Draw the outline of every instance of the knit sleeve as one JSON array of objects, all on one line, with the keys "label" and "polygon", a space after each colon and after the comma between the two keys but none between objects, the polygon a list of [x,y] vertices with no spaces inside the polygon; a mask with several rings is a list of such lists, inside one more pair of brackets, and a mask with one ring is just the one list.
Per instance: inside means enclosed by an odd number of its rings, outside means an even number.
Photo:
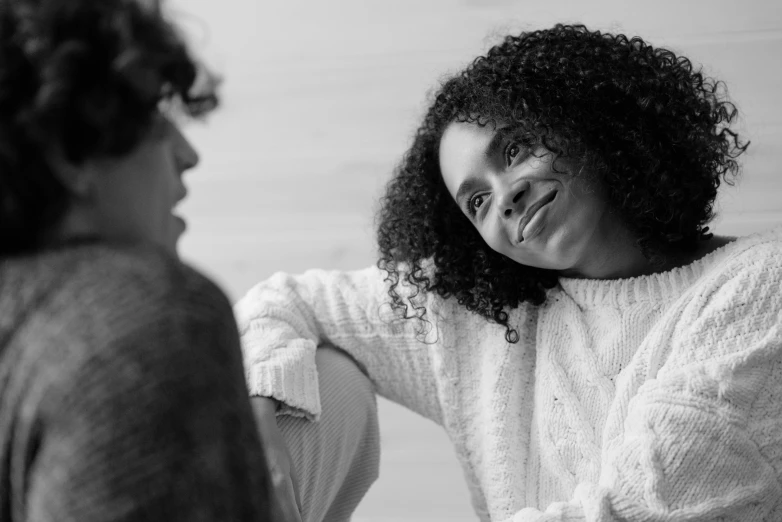
[{"label": "knit sleeve", "polygon": [[430,355],[431,344],[436,341],[436,311],[433,297],[427,295],[415,303],[426,307],[429,324],[413,319],[401,319],[391,310],[384,275],[378,268],[349,272],[312,270],[297,276],[279,273],[252,288],[235,306],[242,341],[247,380],[251,395],[273,397],[283,403],[281,412],[318,420],[321,411],[315,360],[316,346],[326,343],[336,346],[351,355],[368,375],[380,394],[437,422],[441,422],[441,413]]},{"label": "knit sleeve", "polygon": [[679,325],[675,328],[667,361],[643,383],[628,404],[623,433],[606,444],[602,458],[602,473],[598,484],[580,483],[572,500],[553,504],[544,512],[527,508],[512,517],[513,522],[594,521],[761,521],[782,519],[782,485],[778,474],[782,467],[782,296],[778,291],[782,282],[782,258],[779,247],[765,245],[729,261],[723,269],[709,276],[689,306],[682,311]]},{"label": "knit sleeve", "polygon": [[[89,337],[61,338],[62,352],[70,352],[53,374],[58,377],[39,400],[40,414],[31,433],[32,464],[22,489],[27,490],[25,521],[87,522],[206,521],[225,520],[254,522],[270,520],[266,465],[244,384],[239,341],[230,303],[213,284],[193,272],[173,270],[157,281],[142,271],[135,274],[124,295],[113,292],[114,300],[94,306],[95,319],[84,318]],[[82,293],[80,303],[84,308],[91,297]]]}]

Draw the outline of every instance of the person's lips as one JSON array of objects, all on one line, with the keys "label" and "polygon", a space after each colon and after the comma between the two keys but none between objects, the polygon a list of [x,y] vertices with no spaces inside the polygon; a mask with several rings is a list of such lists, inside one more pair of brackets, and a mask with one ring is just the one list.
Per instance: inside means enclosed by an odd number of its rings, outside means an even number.
[{"label": "person's lips", "polygon": [[176,222],[181,226],[182,230],[186,229],[186,221],[180,216],[175,214],[171,214]]},{"label": "person's lips", "polygon": [[179,209],[177,204],[175,203],[171,210],[171,217],[176,224],[177,231],[176,232],[179,236],[186,230],[187,226],[185,219],[180,215],[178,211]]},{"label": "person's lips", "polygon": [[520,221],[518,229],[518,242],[522,242],[525,240],[524,236],[524,232],[527,226],[534,217],[538,211],[550,203],[556,198],[557,190],[552,190],[539,199],[529,207]]}]

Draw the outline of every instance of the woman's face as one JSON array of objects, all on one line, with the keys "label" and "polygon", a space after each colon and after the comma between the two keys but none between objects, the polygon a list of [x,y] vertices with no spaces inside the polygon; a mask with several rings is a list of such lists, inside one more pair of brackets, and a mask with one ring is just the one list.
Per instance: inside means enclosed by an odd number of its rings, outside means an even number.
[{"label": "woman's face", "polygon": [[126,241],[140,241],[156,243],[175,254],[178,239],[185,229],[185,222],[173,213],[174,207],[188,194],[182,179],[183,172],[196,166],[199,160],[197,153],[175,124],[165,117],[158,116],[144,140],[128,154],[119,158],[96,160],[90,167],[95,173],[92,177],[92,191],[89,197],[94,229],[101,237]]},{"label": "woman's face", "polygon": [[480,126],[473,123],[453,122],[447,127],[440,142],[439,159],[443,179],[451,195],[492,249],[524,265],[560,271],[563,275],[597,277],[619,238],[625,238],[626,234],[620,233],[621,225],[609,211],[603,191],[595,184],[587,182],[586,176],[571,175],[572,165],[563,159],[557,162],[559,173],[553,171],[551,154],[541,147],[531,151],[500,133],[491,125]]}]

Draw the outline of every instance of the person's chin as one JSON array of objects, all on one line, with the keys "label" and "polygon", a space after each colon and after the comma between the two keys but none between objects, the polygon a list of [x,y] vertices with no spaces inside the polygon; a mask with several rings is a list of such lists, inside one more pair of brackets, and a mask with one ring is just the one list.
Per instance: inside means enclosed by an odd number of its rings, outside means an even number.
[{"label": "person's chin", "polygon": [[527,244],[527,251],[522,253],[518,251],[512,253],[508,257],[520,264],[531,267],[547,270],[559,271],[569,266],[567,256],[564,252],[560,251],[555,238],[539,236]]},{"label": "person's chin", "polygon": [[552,261],[545,256],[538,253],[532,255],[528,253],[521,255],[517,252],[507,255],[514,261],[522,265],[529,267],[548,270],[551,269],[558,269],[553,266]]},{"label": "person's chin", "polygon": [[176,257],[179,257],[178,246],[180,241],[186,230],[186,222],[180,217],[176,215],[172,215],[171,225],[169,228],[169,233],[165,246],[169,253]]},{"label": "person's chin", "polygon": [[166,251],[174,257],[179,258],[179,242],[182,234],[177,234],[171,236],[165,243],[163,246]]}]

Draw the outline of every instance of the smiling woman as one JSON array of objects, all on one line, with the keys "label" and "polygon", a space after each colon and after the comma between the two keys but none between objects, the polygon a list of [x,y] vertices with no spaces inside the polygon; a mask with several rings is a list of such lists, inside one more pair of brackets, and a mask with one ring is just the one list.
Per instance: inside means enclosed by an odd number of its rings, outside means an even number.
[{"label": "smiling woman", "polygon": [[[442,425],[453,443],[470,488],[472,504],[482,520],[522,522],[652,520],[776,520],[782,517],[782,365],[782,234],[779,229],[740,238],[711,235],[708,230],[718,186],[734,179],[745,144],[731,128],[737,112],[720,86],[684,58],[640,39],[560,25],[510,36],[441,86],[383,197],[378,218],[379,266],[351,272],[312,270],[300,275],[278,274],[252,288],[237,305],[249,385],[281,497],[300,508],[303,520],[344,520],[377,473],[370,458],[378,447],[372,407],[353,407],[368,391],[361,377],[348,379],[319,363],[330,344],[347,352],[378,393]],[[338,390],[353,401],[335,400]]]},{"label": "smiling woman", "polygon": [[[557,274],[602,279],[644,275],[684,265],[726,242],[726,238],[712,238],[705,225],[713,218],[713,206],[721,181],[732,182],[739,169],[736,159],[747,147],[730,127],[737,114],[721,83],[703,75],[687,59],[638,39],[591,32],[581,27],[559,26],[552,30],[531,32],[507,39],[443,85],[422,123],[415,141],[386,194],[379,229],[381,259],[393,275],[395,262],[436,259],[432,288],[442,295],[453,294],[471,309],[503,325],[506,307],[525,301],[542,302],[544,290],[555,285]],[[523,231],[507,229],[527,223],[522,213],[547,189],[557,189],[556,200],[534,225],[547,227],[533,242],[518,242]],[[481,201],[488,204],[467,221],[452,203],[460,178],[482,181]],[[479,153],[482,138],[498,145],[486,149],[506,158]],[[520,147],[512,162],[507,156],[508,145]],[[506,195],[516,199],[514,208],[503,206]],[[437,211],[420,205],[425,199],[433,202]],[[550,167],[535,169],[526,158]],[[505,242],[499,240],[499,228],[507,231]]]},{"label": "smiling woman", "polygon": [[561,170],[556,170],[552,154],[540,145],[535,148],[519,145],[504,128],[474,123],[454,122],[447,127],[440,142],[439,159],[443,180],[448,190],[491,249],[522,265],[555,270],[564,275],[606,279],[636,275],[652,268],[634,243],[631,233],[616,213],[610,212],[608,198],[601,185],[573,172],[575,164],[558,157],[556,164]]}]

